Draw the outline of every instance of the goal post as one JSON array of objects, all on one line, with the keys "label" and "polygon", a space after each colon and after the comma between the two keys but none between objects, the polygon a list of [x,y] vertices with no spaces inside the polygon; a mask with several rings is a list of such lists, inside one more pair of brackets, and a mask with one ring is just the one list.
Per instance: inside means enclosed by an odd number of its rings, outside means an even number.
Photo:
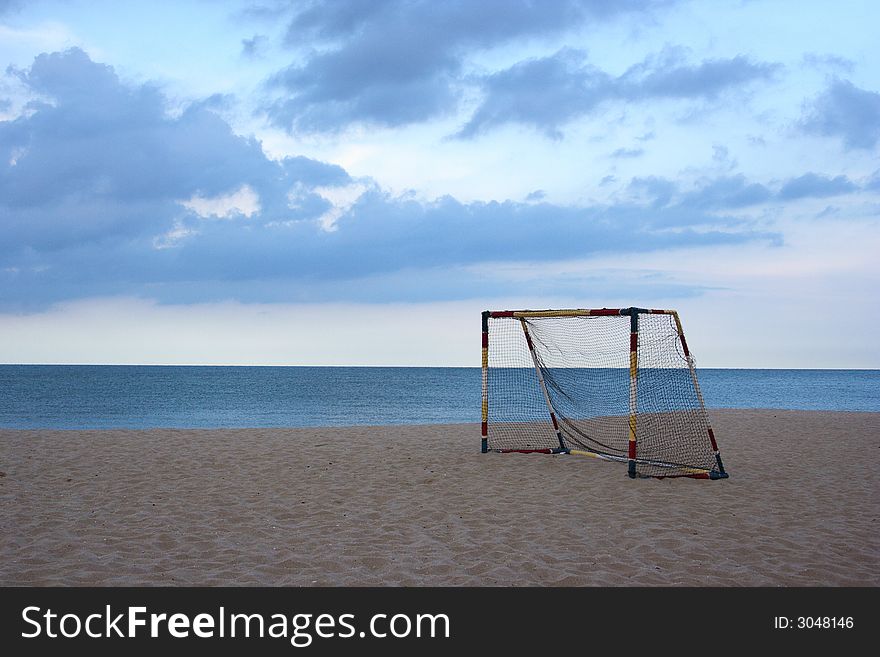
[{"label": "goal post", "polygon": [[486,311],[482,313],[482,360],[481,451],[578,454],[625,463],[630,477],[686,477],[719,479],[727,477],[700,390],[695,367],[677,311],[635,308],[601,309]]}]

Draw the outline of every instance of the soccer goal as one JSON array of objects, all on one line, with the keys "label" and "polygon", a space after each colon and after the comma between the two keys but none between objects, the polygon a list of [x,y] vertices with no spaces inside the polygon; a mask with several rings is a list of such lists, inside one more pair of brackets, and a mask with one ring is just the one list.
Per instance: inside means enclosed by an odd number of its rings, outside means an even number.
[{"label": "soccer goal", "polygon": [[579,454],[627,463],[629,477],[684,477],[719,479],[727,477],[703,401],[694,364],[676,310],[618,309],[491,311],[482,312],[482,451]]}]

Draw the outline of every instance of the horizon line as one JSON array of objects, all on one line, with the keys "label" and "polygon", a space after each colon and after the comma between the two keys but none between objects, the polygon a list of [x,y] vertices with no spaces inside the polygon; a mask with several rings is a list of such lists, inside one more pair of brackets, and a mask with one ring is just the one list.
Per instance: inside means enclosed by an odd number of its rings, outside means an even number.
[{"label": "horizon line", "polygon": [[[205,367],[298,368],[353,368],[438,369],[481,369],[480,365],[373,365],[355,364],[349,365],[327,364],[260,364],[222,363],[78,363],[0,363],[0,367],[15,366],[28,367]],[[728,367],[718,366],[697,366],[697,370],[749,370],[772,371],[778,370],[813,371],[880,371],[880,367],[764,367],[732,366]]]}]

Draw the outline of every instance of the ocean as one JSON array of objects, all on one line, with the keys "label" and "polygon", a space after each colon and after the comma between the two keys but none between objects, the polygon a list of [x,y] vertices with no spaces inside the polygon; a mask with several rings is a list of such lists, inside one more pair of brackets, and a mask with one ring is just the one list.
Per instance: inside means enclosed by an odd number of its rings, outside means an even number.
[{"label": "ocean", "polygon": [[[0,427],[76,429],[95,428],[140,428],[289,427],[479,422],[480,416],[480,368],[141,366],[68,365],[0,365]],[[880,411],[880,370],[813,370],[699,369],[698,374],[706,405],[711,408],[765,408],[821,410]]]}]

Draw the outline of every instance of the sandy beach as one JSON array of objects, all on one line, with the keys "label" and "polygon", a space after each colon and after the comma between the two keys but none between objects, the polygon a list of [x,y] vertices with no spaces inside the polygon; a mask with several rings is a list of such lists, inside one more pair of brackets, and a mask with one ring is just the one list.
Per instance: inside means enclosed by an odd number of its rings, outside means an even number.
[{"label": "sandy beach", "polygon": [[880,585],[880,472],[875,468],[880,446],[880,413],[724,410],[711,412],[730,480],[629,480],[624,466],[573,456],[479,454],[479,427],[469,425],[217,430],[0,431],[0,585],[579,585]]}]

